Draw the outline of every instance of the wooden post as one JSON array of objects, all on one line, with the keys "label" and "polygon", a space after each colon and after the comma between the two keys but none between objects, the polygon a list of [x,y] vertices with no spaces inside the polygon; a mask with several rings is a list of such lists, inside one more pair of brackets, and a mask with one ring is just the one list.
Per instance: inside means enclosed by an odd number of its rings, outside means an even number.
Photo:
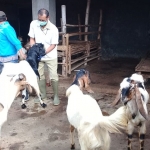
[{"label": "wooden post", "polygon": [[[62,45],[66,45],[66,40],[65,36],[66,32],[66,7],[67,6],[63,5],[61,7],[61,12],[62,18],[61,16],[62,20],[61,18],[61,24],[62,30],[61,31],[63,32],[62,39]],[[63,76],[67,76],[67,67],[68,69],[67,62],[68,64],[67,60],[68,54],[68,49],[66,49],[65,54],[65,56],[63,56],[63,64],[65,65],[62,65],[62,72]]]},{"label": "wooden post", "polygon": [[[66,47],[67,45],[66,52],[66,78],[68,74],[69,63],[68,65],[69,62],[70,62],[69,58],[69,34],[66,34]],[[69,60],[69,61],[68,61],[68,60]]]},{"label": "wooden post", "polygon": [[[65,45],[64,34],[63,34],[60,36],[62,37],[61,41],[62,43],[60,44]],[[60,18],[61,28],[61,32],[63,33],[63,27],[62,18]]]},{"label": "wooden post", "polygon": [[[87,0],[87,5],[85,19],[85,25],[88,25],[89,18],[89,14],[90,4],[91,0]],[[88,41],[88,35],[85,35],[85,39],[83,40]],[[88,27],[85,27],[85,32],[88,32]]]},{"label": "wooden post", "polygon": [[[78,14],[78,21],[79,29],[79,33],[81,33],[81,25],[80,27],[81,23],[80,14]],[[79,36],[79,40],[82,40],[82,38],[80,34]]]},{"label": "wooden post", "polygon": [[[63,5],[61,7],[62,21],[62,31],[65,35],[66,31],[66,7],[67,6]],[[65,45],[65,41],[63,36],[62,39],[62,44]]]},{"label": "wooden post", "polygon": [[[102,18],[102,10],[100,8],[100,16],[99,23],[98,34],[97,38],[99,41],[98,48],[100,51],[101,47],[101,32]],[[100,52],[98,52],[98,56],[100,56]],[[100,58],[101,57],[98,57],[98,61]]]},{"label": "wooden post", "polygon": [[[102,10],[100,8],[100,17],[99,24],[100,26],[99,25],[98,31],[101,31],[102,17]],[[97,39],[100,39],[100,34],[102,33],[99,33]]]}]

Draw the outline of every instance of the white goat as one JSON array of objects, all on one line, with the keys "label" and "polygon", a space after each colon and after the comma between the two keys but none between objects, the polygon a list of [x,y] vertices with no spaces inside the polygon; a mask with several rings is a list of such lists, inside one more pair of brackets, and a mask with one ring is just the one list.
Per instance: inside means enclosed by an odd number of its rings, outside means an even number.
[{"label": "white goat", "polygon": [[[37,82],[38,79],[35,73],[29,64],[26,60],[23,60],[18,63],[5,63],[3,64],[4,66],[2,70],[2,72],[0,76],[0,77],[12,74],[15,75],[21,73],[23,73],[25,75],[28,82],[33,88],[35,91],[40,101],[41,106],[44,108],[46,107],[46,104],[42,102],[44,101],[41,100],[40,92],[38,84],[38,80]],[[23,104],[22,103],[22,108],[26,108],[25,102],[23,98],[22,102]]]},{"label": "white goat", "polygon": [[66,96],[68,97],[68,103],[66,111],[68,119],[70,123],[71,127],[70,129],[71,133],[71,149],[75,149],[74,136],[74,129],[76,128],[78,132],[80,147],[81,145],[81,150],[108,150],[110,146],[110,139],[109,132],[114,133],[119,133],[119,132],[118,128],[122,128],[127,125],[127,119],[126,121],[124,106],[119,109],[113,114],[110,116],[103,116],[100,108],[97,103],[95,99],[88,95],[84,95],[80,89],[78,85],[73,85],[68,88],[66,92]]},{"label": "white goat", "polygon": [[26,81],[26,77],[22,74],[18,74],[16,75],[11,77],[5,76],[1,76],[0,79],[0,130],[1,128],[3,124],[3,123],[7,121],[7,115],[10,108],[15,98],[19,93],[22,90],[27,87],[30,92],[31,88],[29,84],[28,87],[27,86],[28,82]]},{"label": "white goat", "polygon": [[144,141],[146,130],[146,121],[148,118],[147,104],[149,99],[149,95],[145,88],[144,84],[144,80],[142,75],[135,73],[136,74],[132,74],[132,76],[128,78],[124,78],[120,85],[120,88],[117,95],[115,100],[112,105],[114,106],[115,105],[121,100],[126,107],[126,115],[128,119],[128,124],[127,128],[128,136],[128,150],[132,150],[131,139],[132,141],[132,136],[134,129],[135,126],[139,126],[139,130],[140,146],[140,150],[144,150]]}]

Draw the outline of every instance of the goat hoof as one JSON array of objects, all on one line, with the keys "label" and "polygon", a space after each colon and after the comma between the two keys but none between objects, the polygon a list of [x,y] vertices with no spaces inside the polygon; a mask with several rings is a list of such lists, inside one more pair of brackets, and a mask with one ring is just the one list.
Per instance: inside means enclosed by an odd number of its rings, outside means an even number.
[{"label": "goat hoof", "polygon": [[27,107],[25,106],[27,105],[23,104],[21,105],[22,109],[25,109]]},{"label": "goat hoof", "polygon": [[75,144],[71,144],[71,149],[75,149]]},{"label": "goat hoof", "polygon": [[44,103],[40,105],[44,108],[48,106]]}]

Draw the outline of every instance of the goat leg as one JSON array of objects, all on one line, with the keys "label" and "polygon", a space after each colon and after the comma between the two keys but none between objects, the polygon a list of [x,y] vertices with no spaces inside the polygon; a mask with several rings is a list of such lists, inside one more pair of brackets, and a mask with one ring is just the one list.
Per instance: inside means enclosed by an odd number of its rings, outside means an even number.
[{"label": "goat leg", "polygon": [[127,128],[128,134],[128,150],[132,150],[132,143],[131,145],[132,141],[132,137],[134,129],[134,125],[132,124],[133,123],[129,121],[128,124]]},{"label": "goat leg", "polygon": [[145,134],[140,134],[140,150],[144,150],[144,144]]},{"label": "goat leg", "polygon": [[74,130],[75,130],[74,126],[71,125],[70,127],[71,139],[71,149],[75,149],[74,136]]},{"label": "goat leg", "polygon": [[146,130],[146,123],[145,122],[141,122],[141,125],[139,129],[140,129],[139,132],[139,138],[140,146],[140,150],[144,150],[144,142]]},{"label": "goat leg", "polygon": [[132,139],[132,135],[129,135],[128,133],[128,150],[132,150],[132,144],[131,146]]},{"label": "goat leg", "polygon": [[38,95],[38,97],[40,101],[40,103],[43,108],[47,107],[47,106],[42,100],[40,95]]},{"label": "goat leg", "polygon": [[21,108],[24,109],[26,108],[25,102],[26,92],[26,87],[22,92],[22,103]]}]

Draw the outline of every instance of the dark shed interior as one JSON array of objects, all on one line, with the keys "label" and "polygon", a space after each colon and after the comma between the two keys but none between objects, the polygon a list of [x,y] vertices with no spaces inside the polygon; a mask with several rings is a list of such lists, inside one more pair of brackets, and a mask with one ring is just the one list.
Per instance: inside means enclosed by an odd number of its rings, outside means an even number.
[{"label": "dark shed interior", "polygon": [[[101,52],[103,59],[122,58],[140,58],[145,56],[149,50],[150,44],[150,0],[142,0],[144,1],[138,0],[134,1],[128,0],[111,0],[113,1],[107,0],[91,0],[90,12],[89,19],[89,24],[98,24],[99,20],[99,12],[101,8],[103,10],[102,31],[101,36],[102,44],[101,42],[102,47]],[[30,23],[32,20],[32,0],[0,0],[0,10],[4,11],[7,15],[8,20],[13,27],[14,27],[16,31],[18,36],[22,36],[25,43],[28,37],[27,35],[29,30]],[[77,24],[77,15],[80,14],[81,16],[81,21],[83,25],[85,20],[85,15],[87,0],[78,1],[66,0],[56,0],[56,26],[60,28],[61,9],[61,5],[66,5],[66,9],[67,21],[68,24]],[[78,30],[71,28],[72,32],[76,32]],[[91,26],[88,31],[93,30]],[[94,38],[93,36],[89,38]]]}]

